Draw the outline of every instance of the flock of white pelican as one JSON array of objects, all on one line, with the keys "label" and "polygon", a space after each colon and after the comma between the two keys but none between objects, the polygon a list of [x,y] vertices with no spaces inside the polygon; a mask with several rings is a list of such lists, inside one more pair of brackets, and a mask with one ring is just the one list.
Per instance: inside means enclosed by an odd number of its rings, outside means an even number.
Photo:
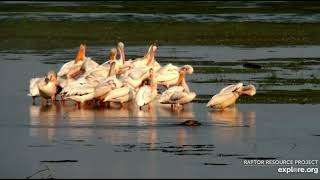
[{"label": "flock of white pelican", "polygon": [[[86,46],[81,43],[79,51],[75,59],[64,64],[58,72],[50,70],[45,77],[33,78],[30,80],[29,93],[28,95],[33,97],[33,102],[35,102],[35,97],[41,96],[43,105],[48,103],[50,98],[52,103],[56,103],[56,96],[59,95],[62,103],[66,100],[74,100],[79,109],[85,104],[97,104],[103,107],[106,105],[110,108],[110,103],[119,103],[121,107],[126,102],[133,101],[140,109],[147,104],[150,109],[150,102],[156,100],[162,104],[170,104],[172,109],[174,109],[190,102],[196,97],[196,93],[190,90],[186,81],[186,75],[193,74],[193,67],[189,65],[178,67],[170,63],[162,66],[156,61],[155,56],[157,49],[156,45],[152,44],[145,55],[140,58],[126,60],[124,48],[124,44],[120,41],[115,48],[111,48],[106,62],[100,65],[89,57],[86,57]],[[253,96],[256,92],[254,85],[245,86],[241,83],[237,83],[223,88],[218,94],[214,95],[207,104],[207,107],[222,109],[233,106],[238,98],[242,95],[246,95]],[[158,87],[159,85],[165,88],[164,92],[159,93]]]}]

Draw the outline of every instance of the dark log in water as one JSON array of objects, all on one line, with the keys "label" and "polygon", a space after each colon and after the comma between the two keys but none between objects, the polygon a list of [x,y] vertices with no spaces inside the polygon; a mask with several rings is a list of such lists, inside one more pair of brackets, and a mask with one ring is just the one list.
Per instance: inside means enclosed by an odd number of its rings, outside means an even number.
[{"label": "dark log in water", "polygon": [[69,162],[74,163],[79,161],[77,160],[44,160],[39,162],[42,162],[45,163],[43,162],[48,163],[71,163]]},{"label": "dark log in water", "polygon": [[262,67],[262,66],[257,64],[251,63],[245,63],[244,62],[243,67],[254,69],[261,69]]},{"label": "dark log in water", "polygon": [[189,126],[197,126],[201,125],[201,123],[195,120],[188,120],[186,121],[181,123],[178,125]]}]

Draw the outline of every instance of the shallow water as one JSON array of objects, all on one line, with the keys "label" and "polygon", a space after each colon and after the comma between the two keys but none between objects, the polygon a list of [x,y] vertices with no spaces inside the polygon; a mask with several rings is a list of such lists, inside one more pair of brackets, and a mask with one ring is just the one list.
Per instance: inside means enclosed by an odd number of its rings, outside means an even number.
[{"label": "shallow water", "polygon": [[[74,56],[77,48],[71,49],[43,51],[23,50],[9,51],[1,50],[0,55],[0,76],[3,83],[1,87],[0,142],[2,142],[0,167],[1,171],[0,176],[4,178],[25,178],[44,168],[44,171],[30,178],[90,178],[214,178],[218,177],[241,178],[249,177],[316,178],[317,174],[310,173],[300,174],[278,174],[276,166],[264,167],[249,167],[243,165],[243,158],[252,158],[256,157],[265,158],[290,159],[320,159],[318,151],[320,147],[319,140],[320,129],[319,114],[319,104],[314,105],[310,104],[301,105],[295,104],[238,104],[236,108],[221,112],[207,109],[203,103],[189,103],[184,110],[173,111],[166,105],[154,104],[150,112],[146,109],[140,112],[130,103],[123,109],[99,109],[90,107],[78,110],[71,101],[64,106],[59,104],[46,107],[32,104],[31,98],[27,96],[28,90],[28,81],[31,77],[43,75],[50,69],[58,70],[60,66]],[[315,47],[284,47],[262,48],[221,47],[211,46],[159,46],[159,56],[177,57],[177,60],[187,56],[191,62],[199,57],[203,60],[213,59],[223,49],[232,53],[220,53],[219,61],[238,60],[256,57],[267,58],[276,56],[281,57],[315,57],[319,56],[318,51],[312,51]],[[199,94],[212,94],[225,85],[221,82],[220,86],[204,84],[190,84],[190,88],[194,90]],[[88,47],[88,55],[104,57],[110,47]],[[126,47],[128,56],[143,54],[147,47],[141,46]],[[203,125],[195,127],[178,126],[177,124],[190,119],[198,120]],[[58,161],[68,160],[72,162],[60,163],[40,162],[43,161]],[[293,56],[300,49],[304,52],[313,52]]]},{"label": "shallow water", "polygon": [[[1,140],[6,148],[1,148],[0,152],[3,156],[0,166],[2,170],[1,177],[24,178],[46,167],[50,169],[38,174],[32,178],[44,178],[50,175],[55,178],[80,178],[89,177],[100,178],[104,177],[125,178],[166,178],[170,177],[181,178],[191,177],[196,178],[231,177],[235,178],[246,177],[318,177],[314,174],[298,174],[286,176],[277,173],[277,167],[245,167],[241,158],[260,157],[283,159],[319,159],[318,152],[319,146],[317,134],[319,134],[319,105],[258,105],[254,104],[246,105],[242,104],[233,109],[222,112],[205,109],[205,104],[190,103],[183,111],[171,112],[168,106],[160,106],[150,111],[145,110],[141,112],[134,110],[120,109],[102,110],[89,108],[79,110],[71,104],[63,106],[59,105],[44,107],[31,105],[31,99],[22,97],[15,102],[20,104],[14,108],[17,113],[8,110],[7,116],[1,121],[0,128]],[[176,124],[191,119],[195,119],[201,122],[202,126],[194,127],[183,127]],[[78,161],[73,163],[43,163],[39,161],[57,161],[60,160]],[[205,163],[227,164],[225,165],[205,165]],[[9,102],[6,106],[13,107]]]},{"label": "shallow water", "polygon": [[[204,61],[229,62],[240,60],[256,60],[274,58],[316,58],[320,57],[319,46],[315,45],[280,46],[264,47],[255,47],[233,46],[221,46],[189,45],[165,45],[159,44],[156,57],[161,63],[161,60],[176,60],[174,61],[194,59]],[[16,50],[18,49],[10,50],[0,50],[1,56],[2,56],[1,60],[8,60],[21,58],[26,59],[35,57],[43,61],[50,61],[60,63],[65,62],[74,57],[78,49],[78,45],[77,47],[70,49],[35,50]],[[101,61],[104,61],[108,53],[110,48],[114,47],[117,45],[112,46],[108,45],[104,46],[90,46],[88,43],[87,52],[88,56],[92,57]],[[143,46],[134,46],[130,45],[125,48],[125,52],[129,59],[130,58],[143,56],[147,49],[147,45]]]}]

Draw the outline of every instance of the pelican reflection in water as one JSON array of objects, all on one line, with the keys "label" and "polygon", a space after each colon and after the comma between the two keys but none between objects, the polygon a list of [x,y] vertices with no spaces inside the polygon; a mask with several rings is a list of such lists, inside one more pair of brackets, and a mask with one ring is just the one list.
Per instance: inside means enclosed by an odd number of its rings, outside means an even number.
[{"label": "pelican reflection in water", "polygon": [[251,139],[255,139],[256,135],[256,112],[254,111],[248,111],[240,110],[236,107],[232,107],[234,108],[230,108],[223,110],[225,111],[216,110],[209,112],[208,111],[208,116],[213,122],[215,126],[222,126],[226,128],[219,128],[214,132],[216,137],[220,140],[224,142],[235,141],[235,142],[239,142],[244,141],[251,138]]},{"label": "pelican reflection in water", "polygon": [[[34,127],[41,126],[45,126],[49,127],[57,125],[56,124],[62,117],[61,109],[59,105],[57,106],[56,104],[52,104],[52,106],[45,106],[47,105],[41,106],[37,106],[33,105],[29,107],[30,122],[30,126]],[[49,140],[54,140],[54,138],[56,134],[56,129],[54,128],[30,128],[30,135],[34,137],[40,137],[45,138]]]},{"label": "pelican reflection in water", "polygon": [[[139,111],[139,107],[133,106],[129,103],[122,108],[103,109],[96,107],[84,107],[80,109],[74,106],[56,103],[51,106],[30,106],[30,125],[35,128],[30,128],[30,135],[51,140],[59,138],[65,139],[67,137],[73,139],[80,139],[85,137],[89,137],[95,134],[112,143],[113,144],[120,144],[128,141],[128,139],[136,138],[137,142],[142,143],[150,143],[150,148],[154,148],[158,140],[157,126],[163,124],[175,124],[195,118],[192,107],[193,104],[188,104],[185,109],[183,109],[172,111],[169,105],[165,105],[161,104],[156,101],[153,101],[150,110]],[[173,133],[176,134],[177,142],[180,144],[185,144],[187,137],[187,133],[184,127],[175,129]],[[131,131],[126,128],[112,128],[120,126],[127,127],[137,126],[137,131]],[[63,134],[57,133],[59,126],[68,127]],[[106,128],[99,129],[89,127],[95,127],[98,124],[108,127]],[[74,127],[88,127],[90,128],[72,128]],[[37,128],[40,126],[49,128]],[[147,128],[138,128],[141,126],[146,127]],[[161,122],[158,121],[160,117]]]}]

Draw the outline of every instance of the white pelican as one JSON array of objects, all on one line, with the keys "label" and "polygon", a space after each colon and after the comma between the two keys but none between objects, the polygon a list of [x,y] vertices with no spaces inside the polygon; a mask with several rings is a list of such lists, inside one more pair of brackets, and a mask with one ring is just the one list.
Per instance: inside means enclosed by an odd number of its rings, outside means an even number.
[{"label": "white pelican", "polygon": [[226,108],[232,106],[234,106],[236,101],[239,97],[239,96],[244,95],[252,96],[255,95],[256,91],[255,87],[253,85],[243,86],[243,84],[242,83],[238,83],[236,84],[230,85],[222,89],[218,94],[214,95],[208,103],[207,102],[207,107],[210,107],[224,110]]},{"label": "white pelican", "polygon": [[142,86],[139,89],[136,95],[135,100],[137,105],[138,105],[141,111],[143,105],[148,105],[148,106],[150,110],[150,104],[149,104],[157,95],[157,83],[154,78],[154,70],[151,68],[149,71],[149,78],[142,82]]},{"label": "white pelican", "polygon": [[57,74],[53,71],[49,71],[47,76],[44,80],[40,80],[37,84],[38,90],[39,90],[39,94],[42,98],[42,102],[44,103],[44,100],[51,99],[52,103],[56,102],[55,101],[55,97],[57,93],[58,89],[57,78]]},{"label": "white pelican", "polygon": [[[61,88],[60,82],[57,80],[57,76],[55,72],[53,71],[49,71],[46,76],[38,78],[34,78],[30,79],[29,86],[29,91],[28,96],[31,96],[33,99],[33,104],[35,104],[35,98],[39,96],[40,96],[39,87],[38,89],[38,84],[42,82],[43,85],[43,82],[47,81],[49,81],[45,79],[52,79],[53,82],[54,80],[56,84],[58,89],[57,90],[58,92]],[[55,77],[52,77],[53,76]]]},{"label": "white pelican", "polygon": [[176,83],[176,86],[173,86],[166,90],[160,97],[159,102],[163,104],[171,104],[172,109],[174,105],[177,105],[178,106],[186,104],[190,102],[196,97],[196,93],[194,92],[190,92],[189,88],[185,80],[186,73],[187,74],[191,74],[193,71],[192,67],[188,65],[183,67],[179,70],[179,77]]},{"label": "white pelican", "polygon": [[166,87],[167,90],[171,85],[173,85],[177,84],[179,77],[179,70],[181,69],[185,69],[187,74],[191,74],[193,73],[193,69],[192,66],[188,65],[185,65],[180,68],[177,68],[179,67],[172,65],[171,63],[164,66],[162,67],[157,71],[156,76],[156,80],[159,85],[162,85]]}]

